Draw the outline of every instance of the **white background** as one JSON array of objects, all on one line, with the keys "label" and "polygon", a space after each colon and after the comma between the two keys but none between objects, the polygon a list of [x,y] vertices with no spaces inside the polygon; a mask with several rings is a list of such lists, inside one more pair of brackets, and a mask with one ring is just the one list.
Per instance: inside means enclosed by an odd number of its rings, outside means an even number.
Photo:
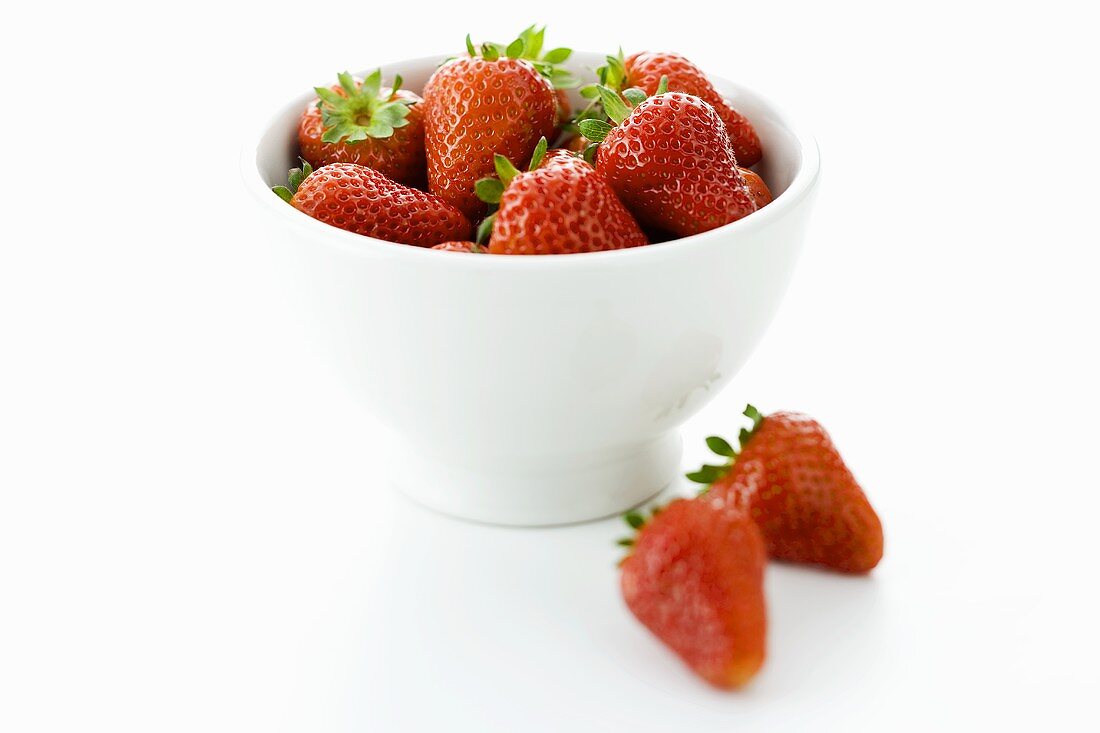
[{"label": "white background", "polygon": [[[1095,24],[1064,3],[781,3],[723,4],[722,16],[648,3],[532,7],[274,3],[46,4],[6,11],[0,57],[4,173],[0,197],[0,731],[591,731],[862,730],[1085,729],[1096,725],[1098,444],[1097,143]],[[712,692],[681,668],[621,607],[615,584],[615,521],[544,531],[493,529],[446,520],[411,505],[380,481],[377,431],[305,342],[274,275],[236,171],[243,132],[290,97],[344,69],[459,49],[465,32],[502,39],[536,19],[550,23],[550,43],[585,49],[673,49],[777,99],[820,139],[825,175],[806,254],[780,315],[750,364],[730,387],[685,427],[685,469],[700,459],[703,435],[735,432],[742,403],[807,411],[826,423],[884,519],[888,555],[869,580],[782,567],[769,570],[770,660],[753,687],[733,695]]]}]

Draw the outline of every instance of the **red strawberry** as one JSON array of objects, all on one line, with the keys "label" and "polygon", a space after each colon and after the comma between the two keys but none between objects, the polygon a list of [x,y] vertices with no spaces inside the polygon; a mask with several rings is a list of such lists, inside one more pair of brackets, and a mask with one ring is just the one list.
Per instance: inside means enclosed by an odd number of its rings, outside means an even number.
[{"label": "red strawberry", "polygon": [[277,187],[273,189],[279,196],[301,211],[316,219],[345,230],[388,241],[426,247],[449,241],[470,239],[473,233],[472,225],[458,210],[432,195],[394,182],[371,168],[351,163],[338,163],[324,166],[314,171],[308,163],[303,163],[303,168],[290,171],[288,187]]},{"label": "red strawberry", "polygon": [[748,167],[760,161],[762,157],[760,141],[751,123],[731,106],[717,91],[701,70],[684,57],[674,53],[643,52],[632,55],[622,62],[625,69],[624,88],[638,87],[650,95],[655,94],[662,77],[668,77],[668,91],[680,92],[698,97],[712,106],[722,119],[732,143],[739,164]]},{"label": "red strawberry", "polygon": [[340,84],[329,88],[316,88],[320,99],[306,108],[299,121],[298,138],[302,157],[315,168],[334,163],[356,163],[373,168],[394,181],[408,185],[423,185],[426,178],[423,114],[420,96],[400,88],[401,76],[396,77],[392,88],[382,87],[380,69],[359,84],[346,72],[338,75]]},{"label": "red strawberry", "polygon": [[707,439],[713,450],[732,459],[732,466],[707,466],[688,477],[711,485],[706,495],[747,513],[759,525],[771,556],[780,560],[821,565],[846,573],[866,573],[876,566],[883,555],[883,534],[880,520],[823,427],[813,419],[797,413],[781,412],[762,417],[750,404],[744,413],[755,421],[752,431],[743,431],[739,454],[719,438]]},{"label": "red strawberry", "polygon": [[766,184],[760,176],[751,170],[743,167],[739,169],[747,187],[755,202],[758,209],[762,208],[773,200],[772,194]]},{"label": "red strawberry", "polygon": [[557,105],[552,85],[530,62],[517,58],[523,49],[521,41],[508,47],[508,56],[500,56],[498,47],[484,43],[480,57],[467,38],[470,56],[456,59],[444,64],[430,78],[425,88],[425,137],[428,166],[429,190],[473,219],[479,218],[487,208],[474,193],[475,182],[494,172],[494,153],[515,160],[528,160],[541,137],[553,134],[557,119]]},{"label": "red strawberry", "polygon": [[489,246],[490,254],[562,254],[617,249],[648,244],[646,236],[603,177],[589,164],[563,148],[547,152],[544,138],[537,147],[528,171],[521,173],[503,156],[497,156],[496,166],[500,177],[484,179],[477,184],[478,193],[489,203],[499,203],[499,209],[489,220],[492,230]]},{"label": "red strawberry", "polygon": [[433,246],[431,249],[444,251],[470,253],[485,253],[484,247],[474,242],[468,241],[450,241]]},{"label": "red strawberry", "polygon": [[703,678],[719,688],[736,688],[748,682],[764,663],[766,639],[766,619],[763,577],[767,556],[759,530],[743,513],[721,511],[719,502],[705,498],[675,500],[645,523],[636,515],[626,516],[633,526],[641,526],[631,552],[622,564],[621,589],[627,605],[635,616]]},{"label": "red strawberry", "polygon": [[694,96],[678,93],[664,93],[644,99],[632,109],[613,91],[601,85],[599,91],[605,111],[618,126],[614,127],[595,119],[580,122],[581,133],[599,143],[597,165],[621,199],[643,225],[685,236],[711,230],[741,218],[756,210],[756,204],[747,189],[721,121],[711,105]]}]

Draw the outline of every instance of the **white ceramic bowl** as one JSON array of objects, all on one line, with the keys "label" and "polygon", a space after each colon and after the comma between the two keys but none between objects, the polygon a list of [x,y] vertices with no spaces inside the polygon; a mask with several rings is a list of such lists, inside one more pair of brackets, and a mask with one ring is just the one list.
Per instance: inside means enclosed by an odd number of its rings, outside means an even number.
[{"label": "white ceramic bowl", "polygon": [[[711,77],[720,91],[755,124],[766,155],[758,169],[777,198],[766,208],[720,229],[676,241],[628,250],[558,256],[499,256],[446,253],[374,240],[323,224],[290,207],[270,191],[296,163],[296,122],[312,93],[291,101],[244,147],[243,178],[263,208],[272,251],[287,254],[323,336],[366,408],[392,429],[402,447],[390,451],[395,485],[415,500],[449,514],[485,522],[524,525],[562,524],[607,516],[639,504],[663,489],[680,469],[679,425],[722,389],[749,358],[782,300],[801,248],[820,168],[816,144],[765,98],[724,79]],[[408,88],[420,91],[443,55],[383,66],[385,79],[401,72]],[[602,56],[577,52],[569,64],[578,72],[599,65]]]}]

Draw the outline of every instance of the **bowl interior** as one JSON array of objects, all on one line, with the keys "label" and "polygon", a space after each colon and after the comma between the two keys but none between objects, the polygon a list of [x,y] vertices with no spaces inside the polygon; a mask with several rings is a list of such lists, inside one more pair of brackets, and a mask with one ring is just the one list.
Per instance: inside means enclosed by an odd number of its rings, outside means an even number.
[{"label": "bowl interior", "polygon": [[[806,139],[798,135],[784,114],[761,95],[721,77],[709,76],[717,89],[743,114],[752,122],[760,137],[765,153],[763,161],[753,168],[767,183],[775,198],[779,199],[791,186],[802,170],[806,153]],[[287,170],[298,165],[296,133],[298,119],[302,111],[316,96],[308,91],[286,105],[271,121],[263,131],[256,147],[255,162],[264,186],[285,185]],[[382,65],[383,77],[386,82],[397,72],[404,77],[404,86],[420,94],[430,76],[446,56],[442,55]],[[585,82],[594,78],[592,71],[603,62],[603,55],[576,51],[566,65]],[[576,109],[586,101],[573,89],[569,96]]]}]

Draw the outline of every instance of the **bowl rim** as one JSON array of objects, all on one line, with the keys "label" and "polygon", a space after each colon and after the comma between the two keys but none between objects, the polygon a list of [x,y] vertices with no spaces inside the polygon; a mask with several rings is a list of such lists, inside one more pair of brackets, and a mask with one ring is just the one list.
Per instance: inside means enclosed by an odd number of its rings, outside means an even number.
[{"label": "bowl rim", "polygon": [[[820,177],[820,153],[816,139],[794,122],[783,108],[751,87],[708,73],[718,87],[727,87],[746,92],[764,104],[780,125],[790,133],[799,146],[801,162],[788,187],[767,206],[746,217],[706,232],[668,241],[638,247],[563,255],[552,254],[473,256],[435,251],[430,248],[391,242],[343,230],[315,219],[288,205],[272,192],[261,174],[259,163],[259,144],[277,121],[295,108],[304,107],[314,95],[305,93],[286,103],[248,134],[241,149],[240,164],[245,186],[260,205],[282,219],[288,225],[354,254],[399,258],[429,258],[462,267],[578,267],[620,259],[624,265],[628,258],[639,260],[674,256],[677,251],[683,252],[716,246],[735,246],[729,239],[736,240],[768,226],[774,220],[785,216],[812,193]],[[382,68],[407,65],[438,64],[452,54],[438,54],[388,62]],[[574,51],[574,56],[597,56],[592,52]]]}]

